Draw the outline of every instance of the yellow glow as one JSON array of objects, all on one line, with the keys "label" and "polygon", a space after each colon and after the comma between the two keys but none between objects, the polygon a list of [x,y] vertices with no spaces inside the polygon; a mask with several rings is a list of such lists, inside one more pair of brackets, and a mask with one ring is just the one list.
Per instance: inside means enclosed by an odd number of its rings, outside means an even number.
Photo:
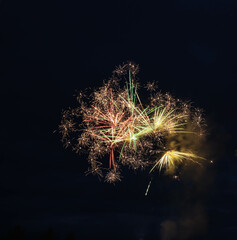
[{"label": "yellow glow", "polygon": [[173,150],[169,151],[167,151],[159,160],[150,171],[151,173],[157,165],[158,169],[159,168],[160,172],[162,168],[171,169],[169,168],[174,167],[176,162],[182,162],[185,160],[193,161],[194,162],[199,163],[194,159],[204,159],[192,153],[182,152],[177,151]]},{"label": "yellow glow", "polygon": [[153,119],[153,127],[155,131],[158,130],[160,131],[165,130],[169,132],[170,133],[174,133],[184,131],[183,127],[181,126],[186,125],[182,122],[183,123],[180,123],[180,119],[184,120],[183,119],[187,116],[183,114],[175,114],[175,109],[173,109],[169,111],[165,108],[157,108],[155,111]]}]

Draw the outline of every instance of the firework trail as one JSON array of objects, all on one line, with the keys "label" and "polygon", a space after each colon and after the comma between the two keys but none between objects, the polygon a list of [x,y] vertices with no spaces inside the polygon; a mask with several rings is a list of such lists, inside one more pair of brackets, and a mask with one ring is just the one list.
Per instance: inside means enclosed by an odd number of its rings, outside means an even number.
[{"label": "firework trail", "polygon": [[[121,167],[126,165],[134,170],[148,168],[152,173],[156,167],[159,171],[172,169],[181,164],[192,162],[198,163],[202,158],[195,154],[195,149],[190,149],[182,139],[182,135],[191,134],[195,137],[204,135],[203,125],[205,126],[201,110],[193,108],[190,104],[179,99],[172,98],[171,94],[158,92],[155,83],[149,83],[146,87],[148,92],[150,92],[150,104],[144,107],[138,93],[139,84],[136,78],[138,71],[138,66],[130,62],[116,68],[111,78],[101,87],[90,94],[79,93],[77,98],[79,106],[76,108],[63,111],[61,123],[59,129],[62,136],[62,141],[65,147],[70,147],[78,153],[87,153],[90,166],[88,172],[104,177],[106,182],[113,183],[121,180]],[[151,182],[150,180],[146,195],[150,187]]]}]

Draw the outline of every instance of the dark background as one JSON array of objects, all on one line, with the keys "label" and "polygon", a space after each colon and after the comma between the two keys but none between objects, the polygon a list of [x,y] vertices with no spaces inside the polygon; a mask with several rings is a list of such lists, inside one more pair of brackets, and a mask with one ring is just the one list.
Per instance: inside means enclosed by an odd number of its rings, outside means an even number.
[{"label": "dark background", "polygon": [[[0,239],[163,239],[236,239],[237,233],[237,198],[236,129],[236,91],[235,84],[237,76],[237,9],[235,0],[172,0],[147,2],[143,1],[64,1],[58,0],[32,1],[0,0],[0,69],[1,89],[0,216]],[[59,134],[54,132],[60,122],[61,110],[70,106],[76,106],[75,91],[90,87],[100,86],[103,80],[110,77],[114,67],[130,59],[141,66],[139,76],[142,83],[154,80],[158,81],[159,87],[164,92],[168,91],[180,98],[193,101],[194,105],[204,109],[208,124],[208,134],[206,146],[214,163],[202,170],[184,174],[178,182],[167,176],[156,175],[147,198],[144,193],[149,180],[146,173],[133,173],[124,169],[122,182],[113,186],[98,180],[97,177],[83,175],[88,168],[86,158],[80,157],[69,150],[63,149]]]}]

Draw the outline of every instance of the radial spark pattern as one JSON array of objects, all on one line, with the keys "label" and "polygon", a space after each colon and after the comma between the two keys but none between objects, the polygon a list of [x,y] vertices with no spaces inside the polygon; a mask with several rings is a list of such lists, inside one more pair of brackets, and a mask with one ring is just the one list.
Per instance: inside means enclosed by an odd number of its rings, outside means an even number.
[{"label": "radial spark pattern", "polygon": [[198,162],[198,160],[203,158],[197,156],[194,150],[183,139],[188,135],[195,139],[204,133],[203,127],[204,123],[201,110],[193,108],[190,104],[179,99],[175,99],[168,93],[163,94],[157,90],[157,84],[153,83],[147,84],[146,88],[150,95],[150,103],[146,106],[143,105],[138,93],[139,86],[136,76],[138,72],[138,66],[130,62],[121,66],[117,67],[112,76],[103,86],[98,89],[94,90],[91,94],[79,93],[77,98],[79,106],[75,108],[63,111],[61,123],[59,127],[65,147],[71,146],[73,150],[79,153],[87,153],[90,166],[89,172],[97,174],[101,177],[105,176],[105,181],[110,183],[121,180],[121,166],[126,165],[135,170],[139,168],[149,168],[151,173],[155,168],[161,170],[168,170],[186,162]]}]

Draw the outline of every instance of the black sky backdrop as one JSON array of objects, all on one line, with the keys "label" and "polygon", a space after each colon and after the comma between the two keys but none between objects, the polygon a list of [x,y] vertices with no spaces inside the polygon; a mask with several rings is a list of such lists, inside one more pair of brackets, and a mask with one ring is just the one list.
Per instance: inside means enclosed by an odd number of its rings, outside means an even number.
[{"label": "black sky backdrop", "polygon": [[[10,239],[9,230],[18,224],[25,233],[25,239],[35,239],[48,229],[52,228],[57,239],[65,239],[70,232],[77,239],[223,239],[236,239],[237,233],[236,205],[237,195],[237,168],[235,152],[237,148],[236,108],[237,50],[237,3],[233,0],[175,0],[144,2],[146,1],[52,1],[28,1],[0,0],[0,68],[1,90],[0,215],[0,239]],[[108,79],[116,66],[130,60],[140,65],[139,77],[142,84],[154,80],[158,81],[159,88],[164,92],[168,91],[177,97],[192,101],[194,105],[203,108],[207,119],[209,135],[206,146],[211,154],[214,164],[208,167],[195,177],[189,178],[188,173],[183,177],[183,181],[174,181],[168,177],[157,176],[147,197],[143,196],[148,182],[147,174],[141,173],[133,173],[125,170],[123,181],[113,186],[99,181],[96,177],[83,175],[87,168],[86,157],[80,157],[69,150],[63,149],[59,134],[55,133],[61,118],[61,110],[70,106],[76,106],[75,91],[100,86],[104,79]]]}]

